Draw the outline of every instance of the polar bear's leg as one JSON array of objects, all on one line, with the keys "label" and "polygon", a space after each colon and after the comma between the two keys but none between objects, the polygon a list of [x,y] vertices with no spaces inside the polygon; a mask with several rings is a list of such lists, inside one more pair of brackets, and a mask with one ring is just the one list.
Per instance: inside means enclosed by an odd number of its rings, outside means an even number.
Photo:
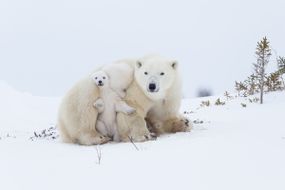
[{"label": "polar bear's leg", "polygon": [[[189,119],[183,116],[179,116],[177,117],[169,118],[166,120],[162,122],[162,127],[155,129],[159,129],[156,131],[159,136],[159,134],[168,133],[185,132],[190,132],[192,128],[192,124]],[[153,123],[154,127],[155,127],[156,123]]]},{"label": "polar bear's leg", "polygon": [[116,123],[114,123],[113,126],[113,141],[118,142],[120,142],[120,138],[118,130],[118,127]]},{"label": "polar bear's leg", "polygon": [[101,121],[102,120],[97,119],[96,126],[96,130],[102,134],[106,136],[108,136],[108,133],[106,125]]},{"label": "polar bear's leg", "polygon": [[142,118],[138,113],[130,115],[122,114],[124,113],[119,112],[117,115],[117,127],[119,135],[121,141],[126,142],[132,141],[137,142],[141,142],[154,139],[154,138],[147,128],[146,125],[146,123],[143,116]]},{"label": "polar bear's leg", "polygon": [[98,117],[98,113],[97,109],[94,109],[93,104],[98,99],[97,97],[94,101],[94,97],[88,98],[90,98],[80,113],[80,117],[79,126],[75,132],[74,136],[76,137],[78,143],[84,145],[93,145],[102,144],[107,142],[111,139],[110,138],[105,136],[96,130],[96,125]]},{"label": "polar bear's leg", "polygon": [[147,124],[148,130],[152,133],[156,135],[160,135],[161,134],[163,129],[162,126],[163,128],[163,123],[162,121],[153,119],[153,118],[151,119],[148,117],[145,119]]},{"label": "polar bear's leg", "polygon": [[166,133],[186,132],[187,132],[191,131],[192,127],[192,124],[189,119],[181,115],[168,115],[164,114],[168,117],[164,117],[160,115],[156,115],[153,111],[150,115],[149,113],[147,117],[146,116],[146,121],[148,125],[149,130],[157,135],[160,135]]},{"label": "polar bear's leg", "polygon": [[192,127],[192,125],[189,119],[180,114],[179,115],[179,110],[181,102],[181,96],[179,95],[180,89],[175,89],[177,90],[172,90],[173,92],[177,92],[178,96],[177,98],[175,93],[171,96],[170,96],[165,100],[156,104],[149,112],[147,115],[146,119],[149,127],[150,127],[150,131],[152,131],[158,135],[165,133],[186,132],[191,131]]},{"label": "polar bear's leg", "polygon": [[134,113],[136,111],[133,107],[129,106],[126,102],[122,101],[118,101],[120,102],[117,102],[115,106],[116,112],[120,112],[124,113],[128,115]]},{"label": "polar bear's leg", "polygon": [[69,134],[67,130],[66,129],[66,125],[65,127],[63,120],[62,122],[60,118],[57,125],[57,127],[60,133],[60,136],[63,142],[68,143],[73,143],[72,139]]}]

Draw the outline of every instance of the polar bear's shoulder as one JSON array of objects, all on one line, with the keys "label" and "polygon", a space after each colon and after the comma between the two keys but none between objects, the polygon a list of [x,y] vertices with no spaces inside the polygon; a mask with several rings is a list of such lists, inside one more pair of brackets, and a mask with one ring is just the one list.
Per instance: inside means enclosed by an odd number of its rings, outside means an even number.
[{"label": "polar bear's shoulder", "polygon": [[109,78],[110,82],[110,87],[115,90],[122,90],[127,89],[129,85],[130,85],[134,78],[134,68],[131,63],[133,62],[131,61],[118,61],[111,64],[107,65],[102,68],[103,71],[105,71]]},{"label": "polar bear's shoulder", "polygon": [[119,62],[112,63],[105,66],[101,69],[104,71],[108,74],[110,78],[119,75],[117,76],[121,76],[125,75],[128,76],[133,74],[134,69],[129,62],[125,61],[117,61]]}]

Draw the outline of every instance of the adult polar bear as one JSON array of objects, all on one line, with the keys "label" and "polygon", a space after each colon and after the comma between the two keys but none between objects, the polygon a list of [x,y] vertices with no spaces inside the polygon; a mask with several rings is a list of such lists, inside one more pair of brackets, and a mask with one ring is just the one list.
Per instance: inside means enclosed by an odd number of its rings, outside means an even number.
[{"label": "adult polar bear", "polygon": [[[117,118],[118,129],[121,141],[128,141],[132,140],[136,142],[140,142],[150,139],[151,135],[150,131],[154,132],[158,134],[174,132],[187,131],[191,129],[188,120],[179,115],[179,110],[181,99],[181,82],[177,62],[157,56],[149,56],[138,60],[126,60],[120,61],[116,64],[129,64],[134,70],[134,80],[126,91],[126,96],[124,100],[131,106],[136,109],[136,114],[128,115],[118,113]],[[99,89],[94,85],[89,76],[75,85],[67,94],[63,99],[62,103],[59,110],[58,121],[58,125],[62,138],[64,142],[77,143],[85,145],[99,144],[107,142],[109,138],[104,136],[95,130],[95,126],[98,113],[93,104],[99,96]],[[146,120],[148,124],[147,128]]]}]

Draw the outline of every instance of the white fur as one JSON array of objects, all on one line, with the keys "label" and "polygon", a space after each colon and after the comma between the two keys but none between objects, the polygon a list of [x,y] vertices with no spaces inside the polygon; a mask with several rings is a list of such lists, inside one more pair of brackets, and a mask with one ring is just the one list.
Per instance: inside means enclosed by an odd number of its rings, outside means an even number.
[{"label": "white fur", "polygon": [[110,84],[110,88],[111,88],[117,92],[117,94],[119,94],[121,98],[125,97],[125,92],[133,80],[134,69],[132,67],[125,63],[121,62],[117,63],[115,63],[107,65],[101,69],[108,75]]},{"label": "white fur", "polygon": [[[127,62],[135,68],[135,80],[128,89],[125,100],[128,104],[135,108],[137,113],[135,116],[130,116],[119,113],[118,112],[117,121],[120,138],[124,141],[129,141],[129,137],[131,136],[133,141],[144,141],[151,138],[150,132],[147,128],[146,119],[150,128],[155,128],[153,131],[158,135],[163,133],[167,133],[189,131],[190,128],[188,120],[179,114],[179,110],[181,99],[181,82],[177,62],[173,60],[163,58],[159,56],[148,56],[132,62]],[[150,83],[156,83],[156,88],[151,92],[149,88]],[[162,76],[161,73],[165,73]]]},{"label": "white fur", "polygon": [[[169,60],[158,56],[151,56],[153,57],[149,57],[143,58],[137,61],[135,69],[135,78],[141,88],[148,97],[155,100],[159,100],[163,99],[168,91],[172,86],[175,81],[176,77],[178,74],[177,67],[178,63],[177,62],[173,60]],[[148,86],[152,84],[153,84],[157,87],[152,91],[150,90]]]},{"label": "white fur", "polygon": [[76,143],[84,145],[89,145],[100,144],[108,142],[111,139],[107,137],[98,132],[95,127],[96,122],[98,113],[96,109],[94,109],[93,104],[99,97],[99,90],[94,84],[90,77],[85,77],[73,86],[67,93],[62,100],[58,113],[58,119],[57,126],[60,132],[60,135],[63,141],[67,143]]},{"label": "white fur", "polygon": [[[171,66],[174,61],[155,56],[149,56],[138,60],[142,63],[142,68],[138,68],[136,59],[132,60],[130,59],[117,62],[119,68],[128,71],[127,78],[122,72],[108,71],[108,67],[105,67],[106,73],[111,75],[111,89],[121,85],[115,83],[127,80],[121,84],[127,84],[129,80],[131,84],[127,89],[125,100],[128,104],[136,109],[136,114],[128,115],[121,113],[117,113],[117,124],[121,140],[128,141],[130,136],[133,141],[144,141],[150,138],[150,133],[146,126],[145,117],[148,121],[148,125],[154,127],[159,126],[158,134],[171,132],[186,131],[191,127],[186,125],[179,113],[179,109],[181,100],[181,84],[180,75],[177,70],[177,65]],[[106,143],[109,139],[96,130],[95,126],[97,119],[98,112],[93,105],[100,96],[100,89],[95,85],[93,80],[88,76],[73,86],[63,99],[58,114],[58,125],[62,139],[67,142],[77,143],[87,145]],[[156,76],[156,80],[159,84],[160,90],[156,92],[148,92],[147,87],[150,78],[143,75],[145,71],[142,69],[146,69],[150,74]],[[162,78],[158,73],[164,71],[167,78]],[[135,70],[135,81],[133,75],[133,70]],[[96,70],[104,70],[102,67]],[[176,70],[170,71],[171,67]]]},{"label": "white fur", "polygon": [[[132,77],[128,75],[129,73],[123,67],[118,67],[115,64],[114,67],[110,67],[104,71],[98,71],[92,74],[92,78],[95,84],[99,87],[100,91],[100,98],[95,101],[94,105],[96,109],[97,109],[99,113],[96,124],[96,129],[102,134],[111,138],[115,141],[120,141],[116,123],[116,118],[117,112],[121,112],[127,114],[135,113],[135,109],[129,106],[123,101],[121,96],[124,96],[125,92],[123,91],[131,84],[125,79],[121,79],[117,78],[117,81],[112,81],[121,75],[122,78],[126,78],[128,79]],[[117,71],[121,74],[118,74],[115,72],[117,68],[123,68]],[[114,76],[112,79],[108,76]],[[106,70],[110,73],[107,75]],[[113,86],[111,89],[111,83]],[[121,93],[119,94],[116,93]]]}]

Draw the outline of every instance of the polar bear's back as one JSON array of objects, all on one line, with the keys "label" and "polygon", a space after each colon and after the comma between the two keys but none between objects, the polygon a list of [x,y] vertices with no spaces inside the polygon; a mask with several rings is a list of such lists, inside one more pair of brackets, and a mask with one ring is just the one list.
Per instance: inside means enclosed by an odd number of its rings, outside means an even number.
[{"label": "polar bear's back", "polygon": [[110,64],[105,66],[102,70],[105,71],[110,79],[110,87],[115,90],[127,89],[128,87],[131,83],[133,81],[134,69],[131,65],[126,62],[122,61],[118,61],[120,62]]}]

